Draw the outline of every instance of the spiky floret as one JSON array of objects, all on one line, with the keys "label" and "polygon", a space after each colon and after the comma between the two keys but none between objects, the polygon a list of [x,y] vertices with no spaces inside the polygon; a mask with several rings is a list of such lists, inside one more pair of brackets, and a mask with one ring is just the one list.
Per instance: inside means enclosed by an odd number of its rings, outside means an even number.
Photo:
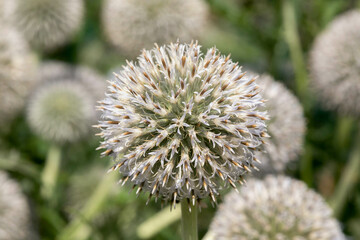
[{"label": "spiky floret", "polygon": [[74,142],[88,133],[95,118],[95,109],[93,100],[86,90],[84,92],[84,87],[81,83],[65,79],[46,83],[38,88],[31,98],[28,108],[28,120],[30,125],[34,131],[44,138],[59,143],[70,142]]},{"label": "spiky floret", "polygon": [[9,240],[20,240],[27,239],[32,240],[39,239],[32,223],[32,219],[31,212],[29,205],[18,183],[8,177],[6,173],[0,170],[0,239]]},{"label": "spiky floret", "polygon": [[84,4],[83,0],[28,0],[24,1],[18,0],[11,0],[16,2],[16,7],[11,17],[11,20],[16,27],[22,32],[24,36],[29,42],[34,47],[46,50],[51,50],[60,46],[67,42],[81,26],[82,20],[84,13]]},{"label": "spiky floret", "polygon": [[171,41],[175,41],[179,38],[183,41],[188,41],[201,35],[206,24],[207,6],[203,0],[149,0],[145,1],[139,0],[105,0],[104,3],[102,17],[105,35],[113,45],[119,48],[122,52],[131,57],[136,57],[143,48],[151,48],[154,42],[161,44],[169,43]]},{"label": "spiky floret", "polygon": [[102,130],[100,134],[104,139],[100,147],[107,150],[102,154],[115,156],[116,163],[112,170],[118,169],[123,175],[123,183],[129,180],[134,187],[138,185],[137,194],[143,189],[150,192],[150,196],[161,196],[164,201],[187,199],[193,201],[210,196],[213,202],[221,187],[221,180],[234,187],[236,182],[242,180],[242,175],[254,168],[254,152],[258,150],[267,134],[265,125],[266,113],[256,109],[264,104],[254,77],[250,78],[228,57],[221,56],[216,48],[210,48],[203,57],[198,43],[185,44],[174,43],[160,47],[157,46],[149,51],[144,51],[138,58],[138,65],[130,62],[116,75],[117,79],[110,82],[107,94],[100,107],[103,112],[103,118],[98,127]]},{"label": "spiky floret", "polygon": [[312,83],[313,86],[325,106],[331,109],[335,109],[342,113],[360,116],[360,30],[360,11],[356,10],[352,10],[336,18],[329,25],[317,38],[312,49],[310,56],[310,68]]},{"label": "spiky floret", "polygon": [[227,239],[251,240],[260,239],[283,239],[332,240],[345,240],[338,223],[332,216],[332,211],[321,196],[306,186],[303,182],[283,176],[273,176],[269,175],[263,180],[252,179],[248,181],[246,188],[241,188],[240,193],[234,191],[227,195],[224,202],[219,208],[210,227],[210,232],[214,235],[214,239],[224,240]]},{"label": "spiky floret", "polygon": [[283,171],[288,163],[296,158],[300,154],[302,150],[305,131],[305,120],[302,106],[296,97],[281,83],[274,80],[271,76],[264,74],[259,77],[258,82],[259,86],[262,90],[262,96],[267,100],[265,109],[269,112],[270,119],[267,123],[269,136],[271,136],[264,146],[264,152],[257,152],[256,157],[262,161],[262,170],[269,172],[275,172]]},{"label": "spiky floret", "polygon": [[2,128],[10,122],[19,110],[23,107],[25,98],[31,90],[35,82],[35,75],[37,66],[37,62],[35,56],[30,51],[26,43],[18,32],[12,28],[1,24],[0,27],[0,99],[0,128]]}]

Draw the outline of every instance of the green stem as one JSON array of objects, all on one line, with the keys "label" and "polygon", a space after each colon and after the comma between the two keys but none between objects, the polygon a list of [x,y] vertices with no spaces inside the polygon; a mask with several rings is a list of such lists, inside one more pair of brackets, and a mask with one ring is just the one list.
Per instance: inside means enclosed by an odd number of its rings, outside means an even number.
[{"label": "green stem", "polygon": [[335,140],[334,144],[336,148],[340,148],[341,150],[345,150],[349,143],[350,138],[351,140],[350,136],[352,132],[355,121],[353,118],[349,117],[339,117],[337,122],[335,139],[333,140]]},{"label": "green stem", "polygon": [[47,200],[50,201],[54,200],[54,194],[57,183],[61,160],[61,150],[58,146],[54,145],[52,145],[49,150],[48,153],[44,169],[43,170],[41,178],[42,182],[42,186],[41,193],[42,197]]},{"label": "green stem", "polygon": [[306,67],[303,55],[302,50],[300,39],[297,27],[297,24],[295,12],[295,8],[293,0],[283,0],[283,19],[285,40],[286,40],[289,47],[291,60],[294,68],[296,80],[296,87],[298,96],[304,101],[306,97],[307,85],[308,85],[307,80],[307,74]]},{"label": "green stem", "polygon": [[137,230],[137,234],[140,239],[147,239],[151,238],[168,226],[177,221],[181,219],[181,213],[180,206],[177,206],[176,208],[171,211],[170,212],[170,207],[167,207],[162,210],[138,226]]},{"label": "green stem", "polygon": [[182,228],[183,240],[198,240],[197,216],[197,205],[196,203],[193,205],[188,202],[187,199],[185,199],[181,201],[181,206],[182,218],[181,223],[182,221]]},{"label": "green stem", "polygon": [[85,205],[80,211],[79,215],[73,220],[69,224],[60,234],[57,239],[62,240],[82,240],[89,239],[92,231],[91,226],[87,225],[100,211],[102,206],[106,200],[108,196],[111,189],[113,188],[117,178],[117,173],[110,173],[103,177],[103,178],[94,191],[89,199]]},{"label": "green stem", "polygon": [[359,127],[355,142],[352,150],[350,154],[349,159],[342,174],[338,184],[337,185],[333,196],[330,201],[330,204],[333,208],[334,214],[337,218],[341,215],[343,208],[349,196],[354,189],[356,184],[359,179],[360,165],[360,129]]},{"label": "green stem", "polygon": [[300,175],[302,180],[310,187],[312,187],[313,181],[313,177],[312,158],[312,149],[310,144],[305,144],[305,147],[303,155],[301,158],[300,165]]}]

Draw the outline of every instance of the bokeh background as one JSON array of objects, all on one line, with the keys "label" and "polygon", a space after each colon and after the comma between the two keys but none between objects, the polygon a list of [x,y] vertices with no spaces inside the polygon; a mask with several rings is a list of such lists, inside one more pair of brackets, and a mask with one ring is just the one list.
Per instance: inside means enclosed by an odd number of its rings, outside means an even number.
[{"label": "bokeh background", "polygon": [[[99,116],[95,113],[90,120],[78,115],[73,130],[63,130],[56,122],[51,126],[61,131],[76,132],[77,126],[86,124],[87,135],[75,136],[70,140],[55,139],[48,134],[50,130],[43,132],[45,125],[33,126],[40,122],[48,123],[51,119],[33,119],[29,116],[35,96],[46,83],[55,79],[56,71],[63,71],[61,78],[71,81],[77,78],[84,82],[77,91],[92,94],[87,103],[83,95],[76,97],[95,108],[96,101],[104,97],[106,79],[111,79],[113,71],[118,71],[127,59],[135,60],[141,49],[135,50],[136,56],[128,48],[120,50],[108,37],[104,27],[105,1],[95,0],[85,0],[82,19],[78,26],[64,43],[51,45],[51,40],[34,44],[24,30],[21,38],[28,43],[33,66],[26,66],[22,79],[35,82],[28,87],[23,82],[26,94],[18,94],[21,104],[9,100],[5,106],[2,102],[0,107],[11,109],[1,112],[0,131],[0,169],[18,183],[29,206],[33,231],[42,239],[139,239],[147,236],[147,231],[155,230],[150,239],[180,239],[179,211],[170,211],[159,202],[151,201],[146,206],[146,194],[138,196],[127,188],[116,184],[120,176],[116,173],[105,174],[112,163],[109,157],[100,158],[100,151],[95,150],[99,145],[100,139],[91,127]],[[309,187],[320,193],[335,210],[335,215],[349,239],[360,239],[360,190],[359,179],[360,143],[357,136],[359,131],[357,114],[342,114],[324,107],[310,83],[309,54],[315,39],[333,19],[346,11],[360,7],[360,0],[321,0],[313,1],[291,0],[258,1],[244,0],[205,0],[204,4],[206,9],[206,22],[196,36],[203,50],[215,46],[225,55],[231,54],[231,58],[247,69],[260,74],[266,73],[285,85],[302,103],[306,124],[302,153],[286,167],[285,174],[304,181]],[[6,76],[11,75],[7,60],[13,58],[6,42],[0,46],[0,72],[0,87],[6,89]],[[204,236],[216,211],[206,199],[199,217],[199,236]],[[9,25],[21,33],[22,25],[12,23],[7,15],[13,11],[3,1],[0,5],[2,26]],[[49,61],[66,64],[65,69],[49,69]],[[133,24],[127,31],[144,31],[144,26]],[[2,27],[0,37],[0,43],[10,34]],[[17,22],[28,21],[25,10],[18,17]],[[52,16],[55,20],[54,27],[49,23],[50,29],[57,26],[59,16],[55,11]],[[9,97],[0,89],[0,98],[4,104]],[[177,9],[172,9],[173,13],[166,17],[178,17]],[[58,105],[67,104],[61,102],[52,104],[51,109]],[[118,29],[126,20],[118,20]],[[75,111],[83,106],[74,104]],[[94,87],[94,91],[88,90],[86,86]],[[0,205],[0,219],[2,210],[5,206]],[[52,103],[51,96],[45,102]],[[82,73],[78,68],[87,68]],[[35,0],[25,0],[31,4]],[[31,27],[41,23],[34,22]],[[21,53],[20,62],[25,55]],[[19,45],[11,39],[13,45]],[[174,34],[173,41],[178,40]]]}]

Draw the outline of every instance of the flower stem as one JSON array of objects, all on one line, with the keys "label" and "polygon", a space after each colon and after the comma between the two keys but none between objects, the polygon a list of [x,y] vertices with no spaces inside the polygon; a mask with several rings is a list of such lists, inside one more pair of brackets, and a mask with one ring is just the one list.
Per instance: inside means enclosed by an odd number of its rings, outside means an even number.
[{"label": "flower stem", "polygon": [[43,198],[49,201],[53,201],[54,199],[54,194],[57,182],[59,171],[61,159],[61,151],[59,147],[55,145],[52,145],[49,150],[48,153],[44,168],[41,175],[42,185],[41,194]]},{"label": "flower stem", "polygon": [[197,216],[197,204],[193,205],[189,203],[186,199],[185,199],[181,201],[182,223],[182,228],[183,240],[198,240]]},{"label": "flower stem", "polygon": [[359,175],[358,174],[360,170],[360,127],[358,130],[357,136],[355,140],[353,148],[350,154],[349,159],[342,174],[339,182],[336,188],[333,196],[330,201],[330,205],[332,206],[335,216],[338,217],[340,216],[347,199],[353,190],[356,184],[359,179]]},{"label": "flower stem", "polygon": [[84,240],[89,238],[93,230],[89,224],[93,218],[97,216],[101,210],[102,207],[108,198],[109,194],[115,183],[117,178],[117,174],[109,173],[101,180],[88,200],[84,206],[80,211],[79,215],[70,222],[62,231],[58,236],[56,240]]},{"label": "flower stem", "polygon": [[293,0],[283,0],[283,15],[284,33],[285,39],[289,47],[290,55],[294,69],[295,73],[296,85],[297,94],[300,98],[303,103],[306,98],[307,84],[308,86],[307,80],[308,82],[307,76],[306,65],[304,59],[299,35],[297,25],[294,2]]}]

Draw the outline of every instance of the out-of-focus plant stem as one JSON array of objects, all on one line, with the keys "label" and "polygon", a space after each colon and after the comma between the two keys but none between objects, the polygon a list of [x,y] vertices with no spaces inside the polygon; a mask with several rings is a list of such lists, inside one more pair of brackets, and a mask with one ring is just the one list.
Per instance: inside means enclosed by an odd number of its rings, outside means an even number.
[{"label": "out-of-focus plant stem", "polygon": [[177,206],[176,208],[171,211],[170,212],[170,207],[167,207],[162,210],[150,218],[140,225],[137,229],[137,234],[139,238],[143,239],[147,239],[151,238],[168,226],[177,221],[181,219],[181,213],[180,206]]},{"label": "out-of-focus plant stem", "polygon": [[198,240],[198,236],[197,217],[197,204],[196,202],[194,206],[186,200],[188,199],[185,199],[181,201],[182,222],[182,232],[183,240]]},{"label": "out-of-focus plant stem", "polygon": [[116,173],[111,172],[104,176],[102,180],[98,185],[90,198],[83,208],[80,212],[78,216],[72,220],[69,224],[61,233],[57,239],[60,240],[83,240],[88,239],[91,234],[92,230],[88,224],[99,212],[102,206],[106,200],[111,189],[113,188],[116,181],[117,177]]},{"label": "out-of-focus plant stem", "polygon": [[345,149],[351,139],[351,135],[355,121],[353,118],[349,117],[343,117],[343,116],[338,118],[335,135],[335,147],[342,149],[342,150]]},{"label": "out-of-focus plant stem", "polygon": [[312,187],[313,181],[313,176],[312,157],[312,149],[310,144],[306,143],[305,143],[303,155],[302,155],[300,163],[300,174],[301,180],[302,180],[310,187]]},{"label": "out-of-focus plant stem", "polygon": [[42,186],[41,193],[42,197],[48,201],[52,202],[54,199],[55,188],[56,188],[59,171],[60,167],[61,159],[61,151],[60,147],[56,145],[52,145],[49,150],[41,178],[42,182]]},{"label": "out-of-focus plant stem", "polygon": [[353,190],[356,184],[359,180],[360,164],[360,128],[358,128],[357,136],[354,143],[353,148],[349,156],[349,159],[341,175],[339,182],[336,187],[334,194],[330,200],[330,205],[332,206],[335,216],[338,217],[341,215],[343,209],[347,199]]},{"label": "out-of-focus plant stem", "polygon": [[307,74],[306,67],[303,54],[298,30],[297,25],[294,2],[293,0],[283,0],[283,5],[282,9],[283,15],[284,37],[289,47],[291,60],[295,71],[296,87],[297,94],[300,98],[303,103],[304,103],[307,94],[308,80]]},{"label": "out-of-focus plant stem", "polygon": [[[286,41],[289,47],[290,55],[293,66],[295,73],[296,92],[302,103],[304,108],[305,114],[311,110],[310,98],[308,96],[308,76],[302,48],[300,40],[295,11],[295,4],[293,0],[283,0],[282,13],[283,17],[284,35]],[[301,160],[301,164],[300,173],[302,178],[310,187],[312,183],[312,158],[311,149],[310,145],[305,145],[305,151]]]}]

